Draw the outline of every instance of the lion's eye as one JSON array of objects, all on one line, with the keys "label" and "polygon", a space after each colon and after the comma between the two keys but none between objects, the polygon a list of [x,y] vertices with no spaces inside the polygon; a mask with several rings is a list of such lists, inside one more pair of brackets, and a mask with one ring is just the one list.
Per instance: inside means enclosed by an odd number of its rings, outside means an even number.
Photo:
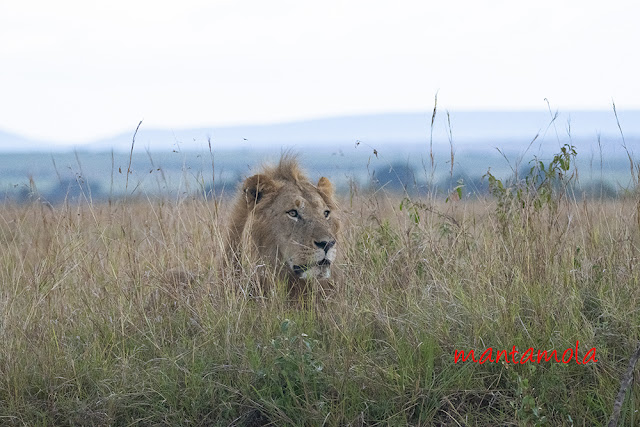
[{"label": "lion's eye", "polygon": [[297,218],[299,215],[297,210],[293,209],[286,212],[291,218]]},{"label": "lion's eye", "polygon": [[329,210],[325,210],[324,213],[325,218],[328,218],[330,214],[330,211]]}]

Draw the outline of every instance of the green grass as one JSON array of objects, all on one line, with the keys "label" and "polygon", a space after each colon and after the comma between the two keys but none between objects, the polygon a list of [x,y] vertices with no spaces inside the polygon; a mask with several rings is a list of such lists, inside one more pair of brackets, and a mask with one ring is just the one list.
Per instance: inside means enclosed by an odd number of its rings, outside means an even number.
[{"label": "green grass", "polygon": [[[640,339],[639,233],[637,199],[580,202],[564,197],[557,204],[538,206],[482,200],[444,203],[444,197],[401,202],[397,197],[364,194],[343,202],[345,223],[336,289],[326,297],[318,294],[305,304],[288,303],[282,288],[255,299],[242,292],[257,279],[250,269],[237,276],[225,270],[220,259],[227,207],[200,200],[131,202],[49,208],[39,204],[0,207],[0,425],[334,425],[599,425],[607,423],[627,360]],[[454,363],[454,350],[512,349],[571,349],[579,339],[581,356],[596,347],[598,363]],[[624,426],[640,423],[640,388],[628,391],[620,421]],[[199,278],[188,286],[172,285],[164,273],[175,267],[199,273]]]}]

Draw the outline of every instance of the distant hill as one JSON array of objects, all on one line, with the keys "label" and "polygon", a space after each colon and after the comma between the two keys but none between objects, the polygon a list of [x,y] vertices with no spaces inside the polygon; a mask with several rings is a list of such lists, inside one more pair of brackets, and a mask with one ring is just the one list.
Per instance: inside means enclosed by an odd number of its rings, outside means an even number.
[{"label": "distant hill", "polygon": [[[136,138],[136,144],[139,149],[148,148],[152,151],[175,151],[208,150],[209,137],[214,149],[261,148],[273,147],[279,149],[283,147],[302,148],[306,145],[322,143],[333,147],[350,146],[359,141],[368,144],[424,144],[433,139],[434,147],[448,147],[450,137],[457,148],[472,147],[484,149],[515,144],[525,147],[537,134],[539,142],[546,141],[552,143],[567,140],[595,143],[599,135],[603,142],[621,140],[620,133],[613,111],[594,111],[560,112],[553,121],[550,112],[454,112],[438,111],[432,128],[431,123],[431,112],[366,115],[320,119],[268,125],[254,125],[189,129],[151,129],[142,124]],[[45,141],[34,141],[11,134],[0,132],[0,152],[58,151],[66,148],[54,147]],[[134,128],[129,132],[109,138],[67,147],[93,151],[108,151],[112,149],[123,152],[130,151]],[[640,110],[618,112],[621,127],[628,141],[640,141]]]},{"label": "distant hill", "polygon": [[[202,194],[212,190],[217,194],[233,192],[239,180],[252,173],[264,162],[276,161],[283,149],[291,149],[300,155],[300,162],[312,177],[329,176],[340,191],[345,193],[359,187],[366,189],[381,186],[398,192],[405,187],[421,191],[429,184],[448,191],[463,181],[467,192],[486,192],[487,184],[482,179],[489,169],[494,176],[506,178],[529,169],[534,157],[547,164],[562,144],[570,143],[576,146],[578,154],[576,162],[585,191],[590,190],[614,194],[630,184],[630,166],[627,149],[635,160],[640,156],[640,111],[625,111],[618,114],[626,145],[625,151],[614,112],[576,112],[559,114],[554,120],[548,112],[486,112],[438,113],[432,128],[430,113],[368,115],[322,119],[269,125],[240,126],[175,130],[151,129],[142,124],[137,135],[133,157],[129,155],[134,130],[111,138],[66,148],[0,132],[0,198],[23,201],[42,196],[50,202],[61,202],[64,198],[102,200],[127,193],[173,195]],[[207,154],[209,137],[212,143],[213,157]]]},{"label": "distant hill", "polygon": [[[174,130],[147,129],[142,125],[136,138],[136,143],[152,150],[193,150],[208,149],[208,137],[214,148],[274,147],[291,146],[304,147],[305,145],[322,143],[333,146],[353,145],[357,141],[371,144],[426,143],[433,139],[435,147],[448,146],[450,136],[457,147],[473,146],[483,143],[529,143],[538,133],[540,139],[547,137],[551,140],[564,139],[570,131],[572,139],[581,140],[588,139],[595,141],[600,134],[603,139],[619,139],[619,132],[613,112],[582,112],[560,113],[554,121],[548,112],[466,112],[448,113],[439,111],[432,129],[430,113],[385,114],[330,118],[279,124]],[[640,138],[640,111],[625,111],[618,114],[623,130],[628,138]],[[126,151],[130,149],[133,132],[98,141],[87,146],[96,151],[111,146],[117,150]]]},{"label": "distant hill", "polygon": [[18,135],[6,132],[0,131],[0,152],[28,152],[41,151],[47,148],[47,143],[28,139]]}]

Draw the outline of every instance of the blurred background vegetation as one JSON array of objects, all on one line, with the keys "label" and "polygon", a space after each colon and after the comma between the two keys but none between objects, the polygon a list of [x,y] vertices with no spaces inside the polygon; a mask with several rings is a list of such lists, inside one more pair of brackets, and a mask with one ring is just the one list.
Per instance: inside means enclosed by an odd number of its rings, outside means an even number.
[{"label": "blurred background vegetation", "polygon": [[[209,151],[186,151],[150,152],[136,148],[133,153],[80,151],[57,153],[0,154],[0,200],[22,203],[37,200],[55,205],[65,202],[106,202],[134,196],[155,197],[226,197],[233,193],[241,179],[251,174],[266,162],[277,162],[281,149],[225,149]],[[384,189],[388,192],[413,195],[440,194],[446,196],[456,188],[462,188],[463,196],[485,195],[488,190],[487,172],[503,180],[526,174],[533,165],[533,157],[547,163],[559,149],[513,149],[454,150],[452,168],[449,148],[431,153],[427,144],[381,144],[374,147],[357,142],[348,147],[292,148],[299,156],[300,161],[313,179],[326,176],[332,180],[341,194],[347,194],[355,189],[368,190]],[[629,157],[623,150],[615,154],[607,153],[581,152],[579,148],[576,158],[578,175],[574,181],[575,197],[616,197],[625,192],[632,182]]]}]

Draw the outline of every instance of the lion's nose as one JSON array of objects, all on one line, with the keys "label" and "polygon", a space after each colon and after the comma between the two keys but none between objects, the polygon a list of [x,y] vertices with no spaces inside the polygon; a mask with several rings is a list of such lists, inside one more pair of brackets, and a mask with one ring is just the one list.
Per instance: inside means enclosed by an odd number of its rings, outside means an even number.
[{"label": "lion's nose", "polygon": [[314,243],[318,248],[323,249],[326,254],[336,243],[337,242],[334,240],[330,240],[328,241],[314,241]]}]

